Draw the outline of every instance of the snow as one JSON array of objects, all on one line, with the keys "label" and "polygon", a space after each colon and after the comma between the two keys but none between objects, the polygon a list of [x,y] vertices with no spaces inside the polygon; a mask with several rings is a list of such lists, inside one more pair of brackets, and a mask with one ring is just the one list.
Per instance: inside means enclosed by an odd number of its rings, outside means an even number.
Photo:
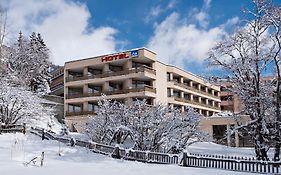
[{"label": "snow", "polygon": [[[77,174],[90,175],[97,174],[108,175],[119,174],[128,175],[132,174],[137,175],[144,175],[151,174],[155,175],[188,174],[197,175],[197,174],[220,175],[230,174],[239,175],[246,175],[251,173],[236,172],[213,169],[204,169],[198,168],[182,167],[175,165],[161,165],[114,159],[107,156],[94,153],[84,148],[78,147],[70,147],[56,141],[48,141],[46,140],[42,141],[39,137],[32,135],[25,136],[18,133],[16,134],[6,134],[0,135],[0,175],[19,175],[17,174],[25,175],[48,175]],[[40,156],[43,150],[45,153],[45,159],[43,167],[39,167],[40,162],[36,162],[36,166],[32,165],[26,166],[22,163],[29,161],[36,156]],[[206,151],[216,146],[215,144],[207,147],[203,144],[197,144],[197,147]],[[195,149],[194,145],[192,149]],[[58,156],[60,152],[61,156]]]},{"label": "snow", "polygon": [[[211,142],[198,142],[189,146],[187,150],[190,153],[200,154],[216,155],[232,156],[241,157],[251,157],[249,158],[255,157],[255,153],[254,148],[242,148],[230,147],[223,145],[216,144]],[[207,150],[205,149],[210,148]]]}]

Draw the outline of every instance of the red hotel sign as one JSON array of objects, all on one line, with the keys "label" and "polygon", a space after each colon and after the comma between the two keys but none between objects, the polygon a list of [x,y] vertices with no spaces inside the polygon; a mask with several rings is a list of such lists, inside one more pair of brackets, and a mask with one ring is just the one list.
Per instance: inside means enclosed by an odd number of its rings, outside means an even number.
[{"label": "red hotel sign", "polygon": [[101,62],[109,62],[114,60],[125,59],[129,57],[130,56],[125,53],[118,53],[120,54],[111,55],[102,57],[101,60]]}]

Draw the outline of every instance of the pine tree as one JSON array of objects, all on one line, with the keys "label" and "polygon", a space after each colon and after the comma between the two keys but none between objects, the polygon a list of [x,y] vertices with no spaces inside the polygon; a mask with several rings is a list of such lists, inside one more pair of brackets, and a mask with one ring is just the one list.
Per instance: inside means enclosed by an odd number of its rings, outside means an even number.
[{"label": "pine tree", "polygon": [[9,66],[12,73],[17,78],[19,83],[29,87],[31,91],[41,94],[46,94],[49,90],[49,85],[51,77],[48,71],[51,64],[49,60],[49,50],[43,40],[40,34],[32,33],[30,37],[29,42],[24,38],[20,31],[18,40],[12,53],[9,59]]}]

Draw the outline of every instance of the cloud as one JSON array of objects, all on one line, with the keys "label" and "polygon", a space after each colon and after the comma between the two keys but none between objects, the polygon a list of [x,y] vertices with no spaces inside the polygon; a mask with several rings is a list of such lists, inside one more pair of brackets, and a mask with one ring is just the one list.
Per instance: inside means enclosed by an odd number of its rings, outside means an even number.
[{"label": "cloud", "polygon": [[194,16],[197,21],[198,21],[199,25],[203,28],[207,28],[209,23],[207,19],[208,19],[208,14],[206,12],[202,11],[199,12],[194,15]]},{"label": "cloud", "polygon": [[184,67],[185,65],[194,63],[201,64],[207,58],[209,49],[213,47],[217,41],[219,41],[226,33],[224,27],[231,25],[237,20],[237,18],[230,20],[225,24],[215,27],[208,29],[204,29],[200,28],[194,24],[188,24],[186,19],[180,19],[179,14],[174,12],[165,19],[160,23],[156,25],[154,29],[154,33],[147,44],[148,48],[156,52],[159,60],[169,64],[174,64],[180,67]]},{"label": "cloud", "polygon": [[146,17],[145,15],[144,22],[147,23],[148,23],[154,20],[159,16],[165,12],[169,10],[170,10],[175,7],[176,3],[176,0],[170,0],[166,6],[164,7],[163,7],[159,5],[152,7],[151,8],[147,15]]},{"label": "cloud", "polygon": [[152,7],[149,12],[148,14],[144,19],[145,22],[147,23],[154,19],[154,18],[158,17],[163,10],[160,6],[159,4],[158,6]]},{"label": "cloud", "polygon": [[54,0],[50,1],[40,0],[28,0],[24,1],[20,0],[2,0],[0,4],[8,9],[8,41],[14,40],[20,30],[25,34],[28,35],[33,31],[41,33],[47,45],[50,49],[52,53],[53,63],[62,65],[67,61],[112,52],[116,51],[116,47],[121,43],[115,42],[115,35],[119,32],[115,29],[107,26],[95,27],[89,24],[89,22],[91,15],[85,4],[67,0]]},{"label": "cloud", "polygon": [[168,3],[167,8],[169,9],[173,8],[176,4],[176,0],[172,0]]},{"label": "cloud", "polygon": [[209,16],[208,12],[211,6],[211,0],[204,0],[201,9],[195,8],[192,9],[189,14],[191,20],[192,19],[193,19],[195,23],[199,25],[201,27],[205,29],[208,27],[209,23]]},{"label": "cloud", "polygon": [[211,4],[211,0],[204,0],[204,3],[203,8],[208,9],[210,8]]}]

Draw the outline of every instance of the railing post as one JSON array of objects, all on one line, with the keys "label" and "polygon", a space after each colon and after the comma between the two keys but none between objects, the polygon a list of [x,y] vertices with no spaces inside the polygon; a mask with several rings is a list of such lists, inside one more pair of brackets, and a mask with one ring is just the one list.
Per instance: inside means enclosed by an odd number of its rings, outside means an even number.
[{"label": "railing post", "polygon": [[187,152],[183,152],[183,166],[187,166]]}]

